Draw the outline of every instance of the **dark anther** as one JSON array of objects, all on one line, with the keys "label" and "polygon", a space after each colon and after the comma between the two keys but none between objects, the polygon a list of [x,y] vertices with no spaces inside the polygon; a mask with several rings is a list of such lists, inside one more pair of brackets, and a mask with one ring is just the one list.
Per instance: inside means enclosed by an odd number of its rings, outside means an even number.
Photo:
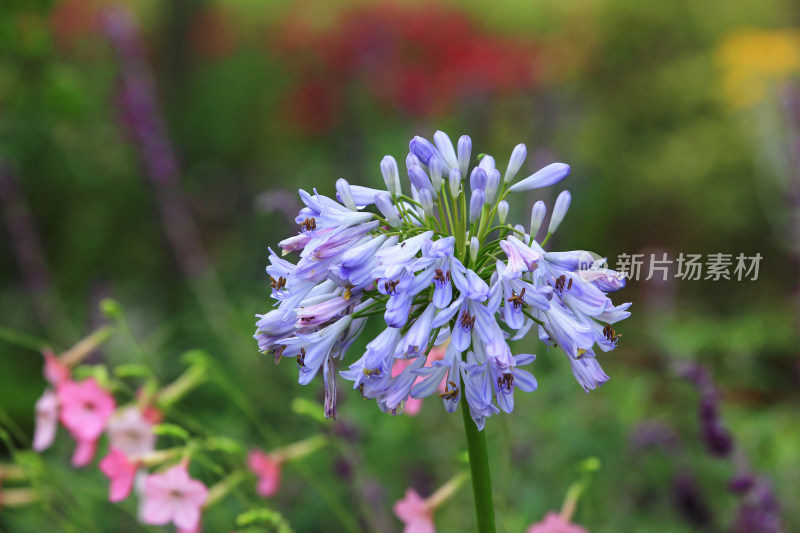
[{"label": "dark anther", "polygon": [[512,291],[512,297],[508,298],[508,302],[513,304],[515,309],[520,309],[525,304],[523,299],[526,289],[523,287],[519,295]]},{"label": "dark anther", "polygon": [[305,220],[304,221],[300,223],[301,229],[305,231],[310,231],[316,229],[316,223],[315,219],[312,217],[310,218],[305,218]]},{"label": "dark anther", "polygon": [[300,353],[297,357],[297,362],[298,368],[300,368],[304,367],[305,355],[306,353],[304,348],[300,348]]},{"label": "dark anther", "polygon": [[449,381],[448,384],[448,388],[446,388],[445,392],[438,395],[441,398],[447,399],[453,401],[457,401],[459,394],[459,389],[456,383]]},{"label": "dark anther", "polygon": [[573,282],[573,278],[570,278],[567,286],[567,290],[570,290],[572,286]]},{"label": "dark anther", "polygon": [[384,283],[384,288],[387,294],[391,295],[396,294],[396,287],[399,283],[399,280],[395,281],[388,281]]},{"label": "dark anther", "polygon": [[444,272],[439,268],[438,267],[435,271],[434,281],[438,282],[443,283],[447,280],[446,279]]},{"label": "dark anther", "polygon": [[285,288],[286,282],[286,278],[282,277],[280,277],[276,280],[275,278],[271,277],[270,278],[270,285],[275,291],[279,291]]},{"label": "dark anther", "polygon": [[500,377],[498,377],[497,382],[498,389],[506,388],[507,391],[510,392],[513,390],[513,374],[509,373],[505,373]]},{"label": "dark anther", "polygon": [[614,342],[618,340],[621,336],[621,334],[616,334],[614,330],[610,324],[606,324],[603,330],[603,333],[606,339],[610,342]]},{"label": "dark anther", "polygon": [[465,310],[461,315],[460,322],[462,327],[470,331],[474,325],[475,321],[475,317],[470,316]]}]

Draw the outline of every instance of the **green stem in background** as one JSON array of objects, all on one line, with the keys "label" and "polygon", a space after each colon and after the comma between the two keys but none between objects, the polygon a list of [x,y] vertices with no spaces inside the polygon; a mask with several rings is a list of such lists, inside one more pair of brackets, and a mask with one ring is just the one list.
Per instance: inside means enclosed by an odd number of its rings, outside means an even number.
[{"label": "green stem in background", "polygon": [[496,533],[490,471],[485,436],[484,432],[480,431],[470,416],[468,404],[462,397],[462,413],[464,421],[470,466],[478,529],[478,533]]}]

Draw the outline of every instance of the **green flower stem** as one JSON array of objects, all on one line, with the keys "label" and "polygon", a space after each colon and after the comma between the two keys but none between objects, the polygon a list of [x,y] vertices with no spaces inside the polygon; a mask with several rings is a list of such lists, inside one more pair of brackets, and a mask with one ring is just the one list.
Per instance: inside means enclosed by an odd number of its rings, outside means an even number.
[{"label": "green flower stem", "polygon": [[112,326],[107,325],[97,330],[82,340],[70,349],[58,356],[62,363],[69,367],[73,367],[77,365],[114,334],[115,330]]},{"label": "green flower stem", "polygon": [[210,508],[232,492],[239,484],[247,479],[247,473],[241,469],[230,474],[225,478],[212,486],[209,490],[207,499],[203,506],[204,509]]},{"label": "green flower stem", "polygon": [[270,454],[275,460],[282,462],[298,459],[311,454],[325,446],[329,443],[329,439],[325,435],[317,434],[300,441],[293,443],[272,451]]},{"label": "green flower stem", "polygon": [[477,520],[477,533],[495,533],[495,523],[491,480],[485,436],[483,432],[479,431],[471,417],[466,399],[462,398],[461,404],[464,421],[471,473]]}]

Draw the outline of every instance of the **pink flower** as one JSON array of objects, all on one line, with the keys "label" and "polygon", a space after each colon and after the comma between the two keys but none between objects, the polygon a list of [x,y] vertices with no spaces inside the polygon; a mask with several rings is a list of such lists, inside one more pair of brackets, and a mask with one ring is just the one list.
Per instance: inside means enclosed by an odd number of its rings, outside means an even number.
[{"label": "pink flower", "polygon": [[100,461],[99,467],[102,473],[108,477],[110,481],[110,485],[109,502],[118,502],[123,500],[128,497],[133,487],[137,469],[137,465],[129,460],[125,453],[119,449],[112,446],[107,456]]},{"label": "pink flower", "polygon": [[59,410],[58,398],[55,392],[47,388],[43,394],[36,403],[35,411],[36,415],[36,419],[35,432],[32,446],[35,451],[40,452],[51,446],[55,438],[58,426]]},{"label": "pink flower", "polygon": [[44,376],[46,380],[56,387],[62,383],[70,380],[70,372],[69,367],[65,364],[49,349],[45,349],[42,353],[44,360]]},{"label": "pink flower", "polygon": [[57,390],[58,399],[61,405],[60,419],[62,423],[70,432],[77,442],[77,446],[72,459],[72,464],[77,467],[85,466],[90,463],[94,455],[97,440],[102,433],[108,420],[115,409],[115,402],[113,396],[98,385],[94,378],[88,378],[80,382],[68,381],[60,384]]},{"label": "pink flower", "polygon": [[395,503],[393,508],[395,515],[405,524],[404,533],[435,533],[435,528],[432,513],[425,500],[420,497],[419,494],[412,489],[407,489],[405,498]]},{"label": "pink flower", "polygon": [[282,462],[269,455],[259,450],[252,450],[248,457],[248,464],[252,472],[258,477],[257,490],[258,494],[263,497],[269,497],[275,494],[279,488]]},{"label": "pink flower", "polygon": [[107,424],[107,431],[110,442],[110,446],[118,449],[127,455],[144,455],[153,451],[155,447],[156,435],[152,432],[153,425],[145,418],[145,414],[137,407],[131,406],[119,410],[110,418]]},{"label": "pink flower", "polygon": [[196,531],[200,524],[201,509],[208,497],[208,489],[200,482],[190,477],[185,464],[181,463],[171,468],[162,474],[154,474],[147,477],[145,481],[142,519],[146,524],[155,525],[164,525],[172,521],[179,530]]},{"label": "pink flower", "polygon": [[565,520],[558,514],[554,512],[551,512],[546,515],[544,520],[538,523],[531,525],[527,531],[527,533],[587,533],[586,529],[580,526],[571,523]]},{"label": "pink flower", "polygon": [[[410,416],[415,416],[420,412],[423,400],[409,397],[406,401],[403,412]],[[425,365],[430,367],[432,362],[442,360],[446,352],[446,346],[436,346],[430,350]],[[392,377],[396,377],[408,366],[414,361],[411,359],[395,359],[392,369]],[[445,380],[443,380],[439,387],[441,392],[445,392]],[[415,381],[415,385],[424,379],[419,376]]]}]

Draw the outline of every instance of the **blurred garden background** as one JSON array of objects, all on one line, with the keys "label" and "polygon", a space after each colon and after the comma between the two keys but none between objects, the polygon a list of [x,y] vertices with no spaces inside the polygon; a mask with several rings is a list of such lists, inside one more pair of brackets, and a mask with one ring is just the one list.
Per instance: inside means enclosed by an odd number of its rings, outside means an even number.
[{"label": "blurred garden background", "polygon": [[[3,0],[0,15],[0,421],[5,436],[0,462],[31,446],[34,405],[45,386],[38,347],[44,341],[60,352],[124,313],[129,335],[116,335],[88,360],[110,366],[130,362],[133,337],[167,383],[181,373],[187,351],[203,350],[213,365],[208,381],[181,400],[180,409],[208,431],[263,450],[323,432],[337,444],[286,466],[278,495],[262,501],[254,493],[213,506],[204,517],[204,532],[229,532],[250,503],[279,511],[296,531],[402,531],[391,507],[411,487],[426,496],[465,467],[462,420],[428,399],[419,415],[391,417],[341,384],[339,421],[320,422],[321,383],[300,387],[291,361],[278,366],[253,342],[255,315],[269,309],[268,247],[294,234],[299,187],[331,195],[337,177],[365,186],[383,186],[378,164],[386,153],[404,160],[409,139],[439,130],[472,137],[476,149],[504,160],[519,141],[528,145],[528,173],[556,160],[571,164],[572,209],[553,241],[560,249],[589,249],[609,258],[612,268],[620,254],[645,254],[644,274],[614,298],[634,302],[618,348],[599,360],[612,380],[589,395],[576,384],[562,355],[547,352],[533,335],[516,345],[539,355],[532,368],[540,390],[518,397],[515,413],[492,418],[487,425],[499,531],[520,532],[560,505],[584,458],[597,457],[601,463],[572,518],[591,532],[800,531],[796,491],[800,480],[800,359],[800,14],[791,0],[638,2],[633,0],[401,2],[230,0]],[[70,444],[63,439],[36,464],[44,504],[3,508],[0,488],[0,531],[160,531],[137,524],[135,503],[108,504],[106,479],[96,470],[69,467]],[[757,280],[675,280],[677,266],[646,281],[651,254],[675,258],[688,253],[762,256]],[[708,368],[718,389],[720,417],[735,443],[733,453],[721,458],[709,452],[701,430],[698,389],[683,376],[689,363]],[[473,519],[470,488],[463,488],[435,514],[438,531],[471,531]],[[748,505],[779,516],[784,529],[749,529],[741,524]],[[728,483],[744,470],[756,474],[769,496],[734,494]],[[534,200],[552,201],[558,189],[517,201],[509,219],[527,221]]]}]

